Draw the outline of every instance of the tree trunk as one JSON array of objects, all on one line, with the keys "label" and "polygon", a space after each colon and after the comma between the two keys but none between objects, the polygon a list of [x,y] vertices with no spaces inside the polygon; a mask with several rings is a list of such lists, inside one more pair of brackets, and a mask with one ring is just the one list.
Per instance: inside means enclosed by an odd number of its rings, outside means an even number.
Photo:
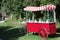
[{"label": "tree trunk", "polygon": [[19,14],[19,18],[21,22],[22,17],[21,19],[21,14]]},{"label": "tree trunk", "polygon": [[1,12],[2,16],[2,21],[5,20],[6,14],[5,12]]},{"label": "tree trunk", "polygon": [[9,17],[11,21],[13,18],[13,14],[11,13]]}]

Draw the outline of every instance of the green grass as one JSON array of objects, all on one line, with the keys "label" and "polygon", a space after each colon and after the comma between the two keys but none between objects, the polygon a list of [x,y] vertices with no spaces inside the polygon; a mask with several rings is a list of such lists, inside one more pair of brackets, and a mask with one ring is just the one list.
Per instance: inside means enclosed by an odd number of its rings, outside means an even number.
[{"label": "green grass", "polygon": [[[0,23],[0,38],[4,40],[41,40],[41,38],[37,35],[29,34],[29,35],[28,37],[25,29],[25,26],[19,23],[19,20],[18,22],[16,21],[6,21],[8,22]],[[57,34],[53,36],[53,35],[48,37],[48,40],[60,40],[60,23],[57,23],[56,30],[57,30]]]}]

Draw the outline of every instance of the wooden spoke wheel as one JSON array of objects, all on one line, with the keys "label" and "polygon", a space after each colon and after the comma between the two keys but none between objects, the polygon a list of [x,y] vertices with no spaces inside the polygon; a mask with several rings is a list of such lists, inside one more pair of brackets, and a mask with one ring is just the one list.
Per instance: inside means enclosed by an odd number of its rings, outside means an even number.
[{"label": "wooden spoke wheel", "polygon": [[48,33],[46,29],[47,28],[40,28],[38,34],[40,35],[38,36],[44,37],[48,37]]}]

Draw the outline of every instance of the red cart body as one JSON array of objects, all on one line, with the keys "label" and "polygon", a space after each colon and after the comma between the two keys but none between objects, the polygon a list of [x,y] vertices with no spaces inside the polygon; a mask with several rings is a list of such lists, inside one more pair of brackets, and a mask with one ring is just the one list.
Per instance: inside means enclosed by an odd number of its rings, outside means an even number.
[{"label": "red cart body", "polygon": [[56,24],[54,23],[29,23],[29,22],[26,24],[27,32],[34,32],[38,33],[38,32],[42,30],[40,29],[44,29],[48,34],[56,34]]}]

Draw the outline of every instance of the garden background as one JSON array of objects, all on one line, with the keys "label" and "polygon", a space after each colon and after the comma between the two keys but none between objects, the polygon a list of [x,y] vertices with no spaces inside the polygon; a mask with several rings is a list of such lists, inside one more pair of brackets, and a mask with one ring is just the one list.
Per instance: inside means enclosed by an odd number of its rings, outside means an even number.
[{"label": "garden background", "polygon": [[[26,18],[28,18],[29,15],[33,13],[34,12],[25,12],[23,9],[24,7],[29,6],[41,6],[49,4],[54,4],[56,7],[56,11],[55,9],[56,13],[56,19],[57,17],[56,22],[56,26],[57,34],[55,35],[49,36],[48,40],[59,40],[60,38],[60,0],[0,0],[0,21],[5,21],[1,23],[0,24],[0,40],[40,40],[39,36],[38,35],[34,35],[32,34],[27,37],[26,34],[26,32],[25,25],[20,23],[20,22],[25,21],[25,17]],[[27,17],[26,16],[26,13],[30,13],[27,15]],[[39,15],[39,14],[38,13],[38,15]]]}]

